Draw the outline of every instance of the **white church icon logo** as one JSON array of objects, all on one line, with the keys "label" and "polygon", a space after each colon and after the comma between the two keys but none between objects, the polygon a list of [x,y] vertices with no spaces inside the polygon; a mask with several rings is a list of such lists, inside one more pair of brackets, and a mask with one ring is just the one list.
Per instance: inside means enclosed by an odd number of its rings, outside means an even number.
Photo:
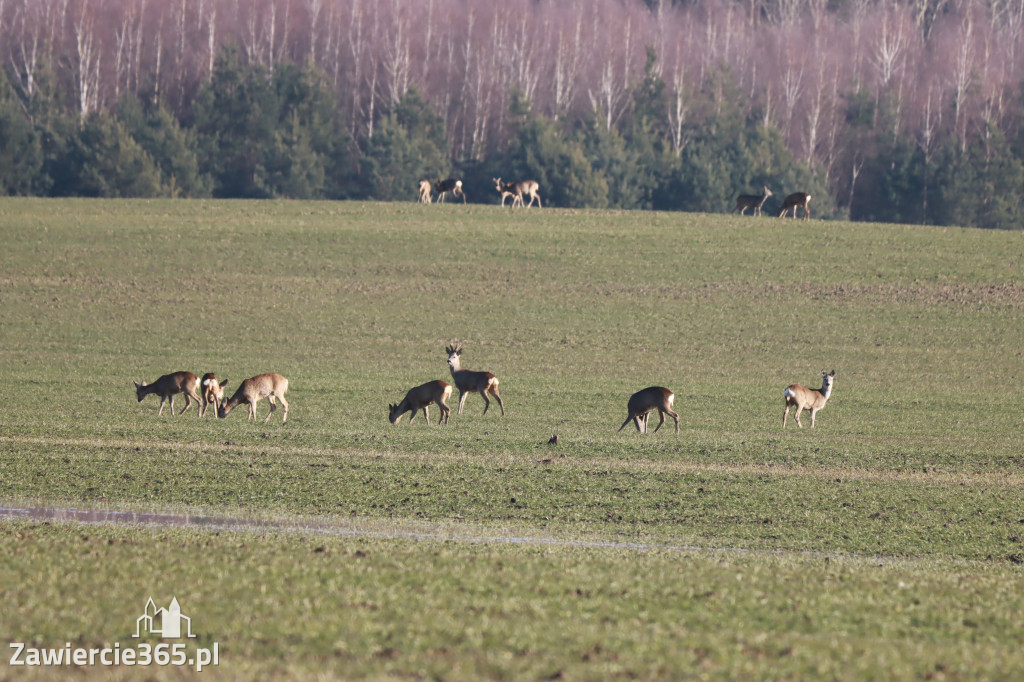
[{"label": "white church icon logo", "polygon": [[151,596],[145,606],[144,614],[138,618],[136,632],[133,637],[141,637],[145,633],[159,635],[163,638],[181,638],[183,627],[187,637],[196,637],[191,630],[191,619],[181,613],[181,609],[175,597],[167,608],[157,608]]}]

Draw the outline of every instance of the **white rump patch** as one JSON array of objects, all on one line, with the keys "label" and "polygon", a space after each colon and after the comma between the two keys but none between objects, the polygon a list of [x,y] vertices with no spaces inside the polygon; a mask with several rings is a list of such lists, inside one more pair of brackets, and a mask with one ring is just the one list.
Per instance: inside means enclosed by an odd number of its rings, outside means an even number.
[{"label": "white rump patch", "polygon": [[674,394],[670,393],[667,399],[668,405],[671,406],[674,404]]},{"label": "white rump patch", "polygon": [[211,381],[210,379],[207,379],[203,380],[202,384],[204,387],[209,386],[211,385]]}]

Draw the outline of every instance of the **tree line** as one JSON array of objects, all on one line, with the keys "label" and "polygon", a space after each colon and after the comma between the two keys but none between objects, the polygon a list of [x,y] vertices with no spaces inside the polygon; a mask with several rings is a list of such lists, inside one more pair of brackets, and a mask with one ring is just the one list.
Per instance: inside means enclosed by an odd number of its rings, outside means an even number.
[{"label": "tree line", "polygon": [[815,217],[1023,229],[1024,220],[1024,4],[1005,0],[722,0],[670,2],[666,0],[509,0],[499,5],[473,0],[0,0],[0,192],[7,195],[241,197],[415,200],[418,179],[460,176],[471,201],[499,201],[491,177],[537,180],[548,206],[727,212],[738,194],[773,188],[766,212],[794,190],[812,193]]}]

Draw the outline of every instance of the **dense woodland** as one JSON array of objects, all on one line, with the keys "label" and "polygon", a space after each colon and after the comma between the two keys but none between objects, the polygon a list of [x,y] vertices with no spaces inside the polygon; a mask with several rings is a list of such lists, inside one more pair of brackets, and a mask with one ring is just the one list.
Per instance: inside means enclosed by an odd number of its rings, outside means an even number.
[{"label": "dense woodland", "polygon": [[774,190],[765,209],[777,208],[786,192],[809,191],[815,217],[1024,229],[1024,0],[505,0],[499,3],[476,0],[0,0],[0,193],[9,195],[354,198],[415,201],[418,178],[463,177],[470,201],[499,201],[491,177],[538,180],[546,206],[727,212],[738,194]]}]

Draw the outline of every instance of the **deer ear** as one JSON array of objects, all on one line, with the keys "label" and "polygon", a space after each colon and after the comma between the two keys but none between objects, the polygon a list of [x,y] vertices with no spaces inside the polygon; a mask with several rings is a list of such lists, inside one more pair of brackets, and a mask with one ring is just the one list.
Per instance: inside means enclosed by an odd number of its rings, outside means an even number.
[{"label": "deer ear", "polygon": [[830,374],[830,376],[834,377],[835,375],[835,370],[833,369]]},{"label": "deer ear", "polygon": [[225,388],[227,386],[228,382],[229,381],[225,380],[218,383],[221,389]]}]

